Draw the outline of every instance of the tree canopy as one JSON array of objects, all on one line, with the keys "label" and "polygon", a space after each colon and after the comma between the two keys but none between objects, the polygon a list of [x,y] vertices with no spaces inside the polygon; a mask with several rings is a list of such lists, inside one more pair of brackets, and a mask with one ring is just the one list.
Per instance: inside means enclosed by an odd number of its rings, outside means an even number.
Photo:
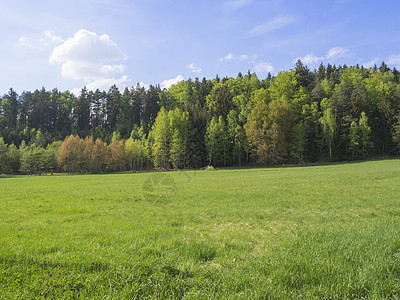
[{"label": "tree canopy", "polygon": [[163,89],[156,85],[145,88],[139,85],[121,91],[114,85],[107,91],[81,89],[79,96],[66,91],[39,89],[32,92],[26,91],[19,96],[12,88],[0,98],[0,172],[18,172],[33,173],[45,171],[92,172],[139,170],[148,167],[173,168],[195,168],[207,165],[230,166],[249,164],[270,164],[311,161],[322,159],[340,160],[365,158],[371,155],[386,155],[397,154],[400,147],[400,89],[399,74],[396,69],[391,70],[383,63],[381,67],[365,68],[358,66],[321,65],[313,71],[298,61],[295,68],[261,79],[254,73],[240,74],[235,78],[189,79]]}]

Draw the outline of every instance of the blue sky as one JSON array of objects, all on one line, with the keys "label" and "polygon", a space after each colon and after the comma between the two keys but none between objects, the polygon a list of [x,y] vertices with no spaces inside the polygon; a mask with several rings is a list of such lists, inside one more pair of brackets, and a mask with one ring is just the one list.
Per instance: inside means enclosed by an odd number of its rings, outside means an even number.
[{"label": "blue sky", "polygon": [[338,0],[327,1],[321,0],[302,1],[288,0],[170,0],[71,0],[67,1],[55,0],[1,0],[0,5],[0,93],[5,94],[11,86],[18,92],[40,88],[77,91],[84,86],[108,90],[109,86],[115,82],[120,88],[135,85],[140,81],[143,85],[158,84],[167,87],[178,80],[198,77],[235,76],[240,72],[255,71],[260,78],[264,78],[269,70],[273,74],[292,68],[298,57],[312,69],[318,67],[320,62],[353,65],[357,63],[369,67],[384,61],[391,67],[400,68],[400,1]]}]

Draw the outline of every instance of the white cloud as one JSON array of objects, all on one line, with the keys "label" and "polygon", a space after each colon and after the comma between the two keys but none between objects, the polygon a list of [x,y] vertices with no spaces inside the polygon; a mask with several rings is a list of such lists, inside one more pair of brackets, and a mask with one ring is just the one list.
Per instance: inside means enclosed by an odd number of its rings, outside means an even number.
[{"label": "white cloud", "polygon": [[224,3],[224,5],[226,8],[235,9],[239,9],[248,5],[252,3],[255,0],[232,0]]},{"label": "white cloud", "polygon": [[291,62],[296,63],[299,58],[304,64],[311,66],[314,66],[322,62],[322,61],[333,60],[349,55],[349,50],[345,48],[341,47],[336,47],[329,49],[325,57],[322,57],[316,56],[312,54],[308,54],[305,56],[296,58]]},{"label": "white cloud", "polygon": [[379,58],[376,58],[372,59],[368,62],[362,64],[365,68],[369,68],[372,67],[377,64],[380,60]]},{"label": "white cloud", "polygon": [[293,60],[294,65],[299,59],[306,65],[308,65],[312,66],[318,64],[324,60],[324,57],[321,57],[315,56],[311,54],[307,54],[307,55],[303,57],[299,57]]},{"label": "white cloud", "polygon": [[29,37],[21,36],[19,39],[19,43],[22,47],[23,46],[30,48],[35,48],[35,47],[32,43],[31,39],[27,38]]},{"label": "white cloud", "polygon": [[255,71],[259,73],[263,73],[272,72],[274,69],[272,65],[268,63],[260,63],[255,66]]},{"label": "white cloud", "polygon": [[396,67],[399,67],[400,65],[400,54],[398,55],[393,55],[388,57],[386,61],[386,62],[388,65],[392,65]]},{"label": "white cloud", "polygon": [[32,50],[43,50],[49,47],[49,44],[44,37],[39,39],[34,37],[30,37],[22,36],[18,39],[20,46],[28,48]]},{"label": "white cloud", "polygon": [[340,58],[346,56],[349,52],[349,50],[345,48],[341,47],[336,47],[329,49],[327,55],[326,54],[326,59],[333,59]]},{"label": "white cloud", "polygon": [[258,58],[258,55],[251,55],[243,54],[239,56],[239,60],[244,61],[248,61],[254,64],[256,59]]},{"label": "white cloud", "polygon": [[294,17],[290,16],[280,16],[282,17],[277,17],[274,19],[265,23],[256,26],[247,32],[248,37],[249,36],[254,36],[261,35],[278,30],[279,29],[287,26],[294,23],[296,20]]},{"label": "white cloud", "polygon": [[196,67],[194,63],[191,64],[187,66],[193,73],[200,73],[202,70],[202,68]]},{"label": "white cloud", "polygon": [[121,64],[118,65],[114,64],[112,65],[103,65],[101,68],[101,74],[108,75],[110,75],[116,73],[122,73],[125,71],[126,67],[125,65]]},{"label": "white cloud", "polygon": [[50,30],[45,30],[42,34],[38,35],[34,35],[30,37],[23,36],[19,37],[18,42],[19,40],[19,45],[25,47],[35,50],[46,50],[50,47],[54,47],[57,44],[63,43],[63,39],[61,37],[54,34],[54,31]]},{"label": "white cloud", "polygon": [[[87,84],[86,87],[89,90],[96,91],[94,90],[99,89],[101,91],[108,91],[111,86],[115,84],[115,85],[121,89],[125,86],[127,85],[127,83],[131,82],[127,75],[124,75],[119,78],[104,78],[98,79]],[[80,95],[82,88],[73,88],[71,92],[78,96]]]},{"label": "white cloud", "polygon": [[78,80],[83,80],[87,82],[103,78],[114,74],[123,72],[125,67],[120,64],[106,64],[127,59],[127,57],[118,47],[114,41],[112,41],[108,35],[104,35],[98,36],[96,33],[81,29],[73,37],[68,39],[58,47],[54,48],[49,58],[50,63],[62,63],[62,73],[63,77]]},{"label": "white cloud", "polygon": [[250,61],[254,63],[254,60],[259,56],[255,55],[251,55],[243,54],[238,56],[231,53],[230,53],[224,57],[219,60],[222,61],[230,61],[235,60],[246,61]]},{"label": "white cloud", "polygon": [[150,86],[149,85],[142,82],[138,82],[139,87],[141,87],[145,89],[146,90],[148,90]]},{"label": "white cloud", "polygon": [[169,89],[172,85],[176,84],[181,81],[185,79],[184,78],[182,75],[178,75],[176,78],[168,79],[169,80],[164,80],[161,84],[161,88],[165,89],[163,88]]},{"label": "white cloud", "polygon": [[95,89],[103,90],[107,90],[114,84],[118,86],[128,83],[130,80],[127,75],[124,75],[117,79],[115,78],[102,78],[94,81],[86,85],[87,89],[90,90],[97,90]]},{"label": "white cloud", "polygon": [[230,53],[224,57],[219,60],[221,61],[229,61],[233,59],[234,57],[232,53]]},{"label": "white cloud", "polygon": [[45,37],[46,37],[52,41],[60,43],[62,43],[65,41],[59,36],[55,35],[55,32],[51,30],[45,30],[47,31],[43,31],[45,32],[43,33]]},{"label": "white cloud", "polygon": [[[53,64],[57,63],[61,63],[61,75],[65,78],[76,80],[83,80],[86,84],[87,89],[94,90],[98,88],[106,91],[112,84],[121,85],[130,81],[126,75],[122,75],[126,68],[125,64],[117,63],[127,59],[127,56],[120,50],[115,42],[106,34],[99,36],[95,33],[81,28],[73,37],[66,40],[60,45],[54,48],[49,58],[49,63]],[[62,38],[49,31],[45,34],[53,40],[61,41]]]},{"label": "white cloud", "polygon": [[69,60],[62,64],[61,71],[62,77],[77,80],[82,80],[88,83],[92,81],[113,76],[119,73],[123,73],[125,69],[125,65],[100,65],[102,64],[97,62],[83,61],[79,61]]}]

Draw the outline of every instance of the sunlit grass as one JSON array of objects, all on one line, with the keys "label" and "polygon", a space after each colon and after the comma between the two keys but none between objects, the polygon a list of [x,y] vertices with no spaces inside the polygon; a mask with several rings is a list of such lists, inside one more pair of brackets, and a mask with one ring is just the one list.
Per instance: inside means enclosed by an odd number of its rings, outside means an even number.
[{"label": "sunlit grass", "polygon": [[282,298],[308,299],[313,298],[395,298],[400,296],[400,160],[381,161],[294,168],[249,169],[238,170],[150,172],[131,174],[32,176],[0,176],[0,298],[36,298],[40,297],[69,298],[183,298],[187,299],[212,298]]}]

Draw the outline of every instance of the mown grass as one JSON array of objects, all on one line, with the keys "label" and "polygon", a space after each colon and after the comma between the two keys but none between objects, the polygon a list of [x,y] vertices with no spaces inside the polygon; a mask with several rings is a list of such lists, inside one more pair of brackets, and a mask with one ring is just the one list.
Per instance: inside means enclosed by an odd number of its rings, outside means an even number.
[{"label": "mown grass", "polygon": [[400,160],[379,161],[296,168],[282,168],[235,170],[154,172],[130,174],[30,176],[16,176],[0,177],[0,299],[60,298],[143,299],[149,298],[220,299],[400,299]]}]

